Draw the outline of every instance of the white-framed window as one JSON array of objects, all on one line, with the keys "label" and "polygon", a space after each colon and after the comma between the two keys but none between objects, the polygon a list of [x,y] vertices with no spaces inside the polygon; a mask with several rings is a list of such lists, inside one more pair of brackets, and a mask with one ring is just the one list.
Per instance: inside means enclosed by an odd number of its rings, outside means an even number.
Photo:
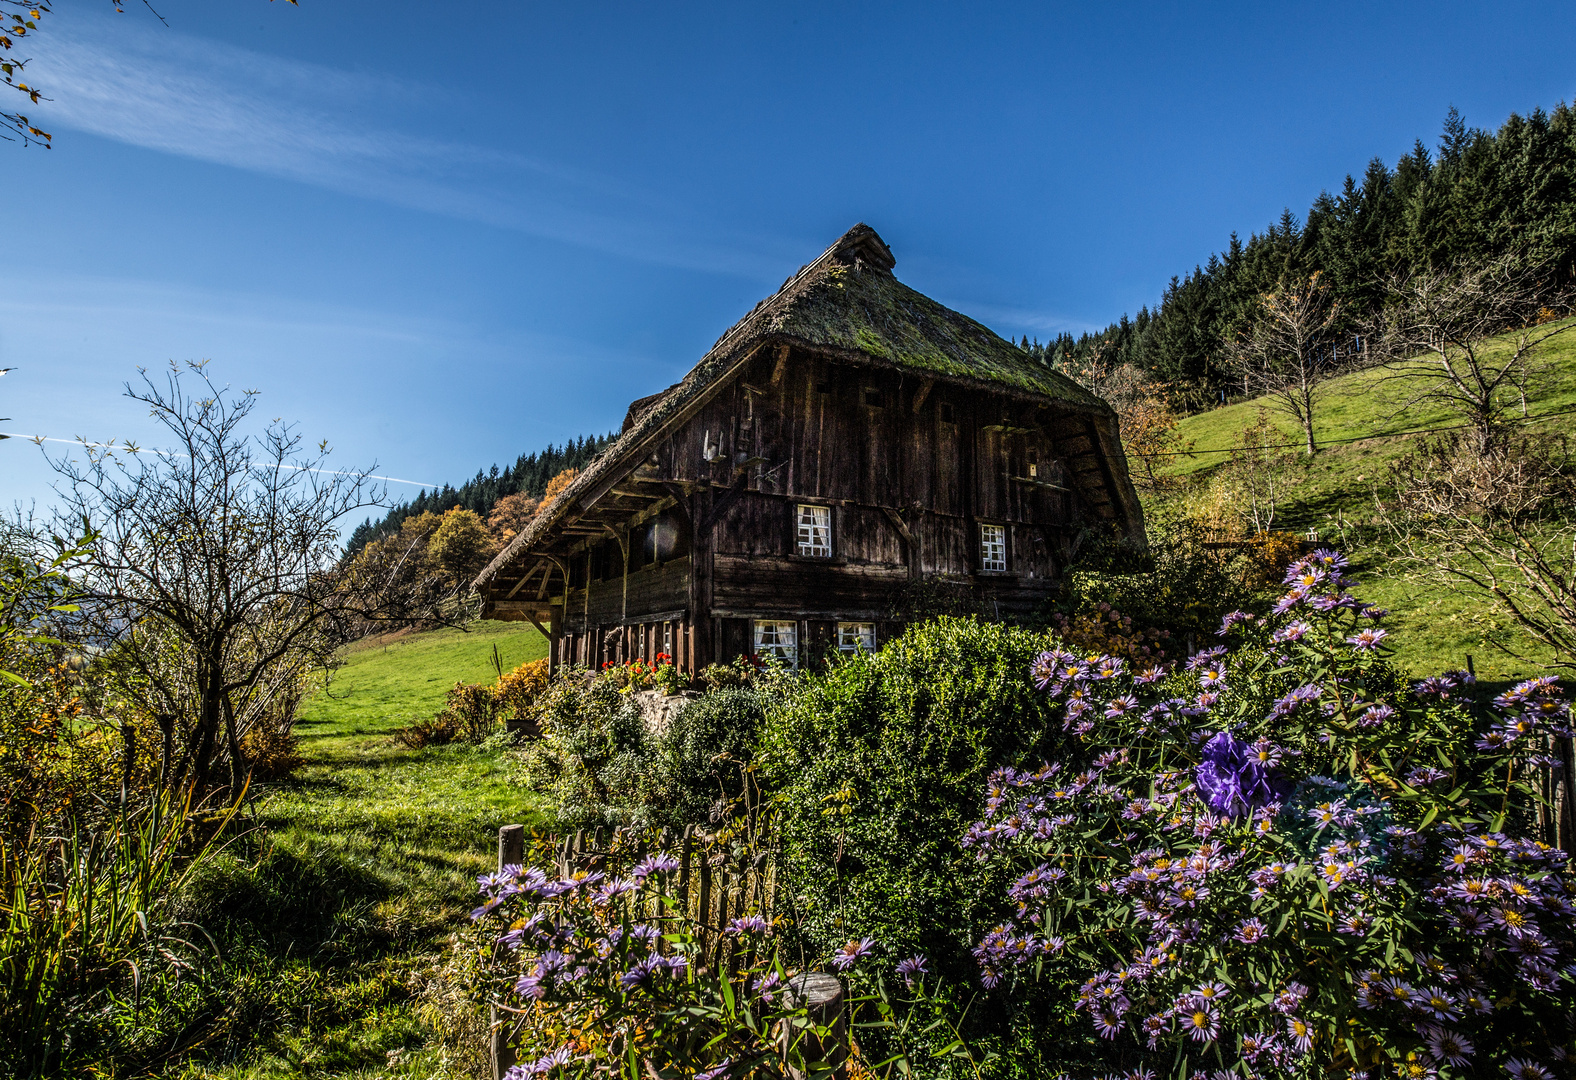
[{"label": "white-framed window", "polygon": [[875,650],[875,624],[870,622],[838,622],[837,627],[837,648],[844,653],[850,653],[862,651],[872,654]]},{"label": "white-framed window", "polygon": [[801,556],[826,558],[832,556],[831,535],[831,507],[801,504],[797,508],[796,553]]},{"label": "white-framed window", "polygon": [[797,667],[797,622],[788,621],[756,620],[753,625],[754,653],[761,658],[773,656],[790,668]]},{"label": "white-framed window", "polygon": [[676,663],[673,653],[673,622],[664,622],[662,625],[662,643],[661,652],[667,655],[670,661]]},{"label": "white-framed window", "polygon": [[980,541],[981,567],[983,571],[1005,572],[1007,568],[1006,533],[1004,525],[980,524]]}]

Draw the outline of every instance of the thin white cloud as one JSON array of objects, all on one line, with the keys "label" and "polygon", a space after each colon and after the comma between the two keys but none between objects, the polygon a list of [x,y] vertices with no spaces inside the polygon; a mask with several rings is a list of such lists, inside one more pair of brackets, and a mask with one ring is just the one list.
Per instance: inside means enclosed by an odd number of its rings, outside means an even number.
[{"label": "thin white cloud", "polygon": [[1052,337],[1063,332],[1077,336],[1087,332],[1095,332],[1104,328],[1080,319],[1054,312],[1025,308],[975,303],[968,301],[955,302],[947,301],[949,306],[983,322],[1010,329],[1017,333],[1039,334]]},{"label": "thin white cloud", "polygon": [[562,164],[467,144],[414,135],[375,119],[387,112],[414,118],[443,104],[439,93],[416,84],[270,56],[174,32],[117,26],[112,37],[103,35],[89,19],[54,19],[28,74],[52,99],[35,109],[45,124],[88,132],[140,147],[292,180],[406,207],[480,222],[643,261],[770,280],[801,253],[782,241],[724,236],[644,191]]}]

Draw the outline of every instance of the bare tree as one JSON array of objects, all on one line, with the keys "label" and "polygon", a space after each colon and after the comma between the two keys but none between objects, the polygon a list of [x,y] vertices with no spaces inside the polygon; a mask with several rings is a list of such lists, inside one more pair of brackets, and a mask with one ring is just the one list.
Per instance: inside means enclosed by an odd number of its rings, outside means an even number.
[{"label": "bare tree", "polygon": [[1314,412],[1325,381],[1342,371],[1343,307],[1328,284],[1321,280],[1321,271],[1258,297],[1251,322],[1227,347],[1228,364],[1243,379],[1245,393],[1269,397],[1275,407],[1296,421],[1303,428],[1306,454],[1315,454]]},{"label": "bare tree", "polygon": [[1400,460],[1393,469],[1395,500],[1385,509],[1406,557],[1440,584],[1492,599],[1517,625],[1553,651],[1560,666],[1576,669],[1576,534],[1569,523],[1576,489],[1569,474],[1572,459],[1564,439],[1537,432],[1499,438],[1487,452],[1480,452],[1473,430],[1441,435]]},{"label": "bare tree", "polygon": [[328,470],[326,445],[303,455],[301,438],[291,426],[275,421],[253,436],[242,432],[258,397],[215,385],[202,364],[172,367],[161,384],[144,372],[140,387],[127,386],[127,396],[146,405],[174,442],[168,449],[84,446],[85,464],[66,457],[51,460],[62,479],[62,523],[92,537],[71,570],[82,592],[82,617],[130,677],[125,681],[158,720],[164,741],[161,771],[166,783],[209,784],[216,764],[228,761],[231,792],[238,792],[248,775],[241,743],[247,730],[310,665],[328,663],[333,647],[363,631],[367,620],[411,618],[408,595],[383,590],[377,567],[352,568],[340,560],[338,527],[346,515],[384,500],[384,492],[364,470]]},{"label": "bare tree", "polygon": [[1129,363],[1114,364],[1106,358],[1107,342],[1097,341],[1090,355],[1074,366],[1064,366],[1060,370],[1086,389],[1107,401],[1117,413],[1120,438],[1130,461],[1137,461],[1143,470],[1132,477],[1137,484],[1157,491],[1175,486],[1176,480],[1156,471],[1191,450],[1192,444],[1181,439],[1173,398],[1174,387]]},{"label": "bare tree", "polygon": [[1556,312],[1568,309],[1574,296],[1570,286],[1553,286],[1549,269],[1521,252],[1511,252],[1483,265],[1421,270],[1396,277],[1390,284],[1391,297],[1369,337],[1389,370],[1385,380],[1402,387],[1402,409],[1429,403],[1447,409],[1470,426],[1478,453],[1487,453],[1499,433],[1507,411],[1518,406],[1526,416],[1528,394],[1534,394],[1549,370],[1539,357],[1540,348],[1550,339],[1575,327],[1576,321],[1557,319]]},{"label": "bare tree", "polygon": [[1281,432],[1271,423],[1267,410],[1260,408],[1255,422],[1242,430],[1221,473],[1235,496],[1233,509],[1241,522],[1256,534],[1269,532],[1273,528],[1280,502],[1290,484],[1286,474],[1293,457],[1283,446]]}]

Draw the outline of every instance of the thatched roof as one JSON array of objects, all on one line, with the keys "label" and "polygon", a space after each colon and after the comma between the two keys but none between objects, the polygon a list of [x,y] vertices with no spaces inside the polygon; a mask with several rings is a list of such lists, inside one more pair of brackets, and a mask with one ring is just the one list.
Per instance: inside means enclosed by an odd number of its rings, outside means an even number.
[{"label": "thatched roof", "polygon": [[1110,406],[1062,374],[1055,372],[988,328],[902,284],[891,274],[896,261],[876,231],[859,223],[723,335],[679,384],[631,404],[620,436],[524,529],[475,580],[478,589],[520,554],[536,547],[575,507],[588,508],[611,482],[643,460],[645,446],[673,420],[720,386],[724,376],[762,342],[786,343],[851,363],[886,368],[1109,417]]}]

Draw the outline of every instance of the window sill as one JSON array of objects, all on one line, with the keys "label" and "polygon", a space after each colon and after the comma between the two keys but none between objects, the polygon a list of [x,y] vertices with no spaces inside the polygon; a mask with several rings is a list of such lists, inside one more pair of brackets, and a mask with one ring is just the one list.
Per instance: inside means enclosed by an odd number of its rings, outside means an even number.
[{"label": "window sill", "polygon": [[848,561],[845,557],[833,556],[810,556],[795,554],[791,554],[786,557],[789,561],[799,563],[838,566],[848,566]]}]

